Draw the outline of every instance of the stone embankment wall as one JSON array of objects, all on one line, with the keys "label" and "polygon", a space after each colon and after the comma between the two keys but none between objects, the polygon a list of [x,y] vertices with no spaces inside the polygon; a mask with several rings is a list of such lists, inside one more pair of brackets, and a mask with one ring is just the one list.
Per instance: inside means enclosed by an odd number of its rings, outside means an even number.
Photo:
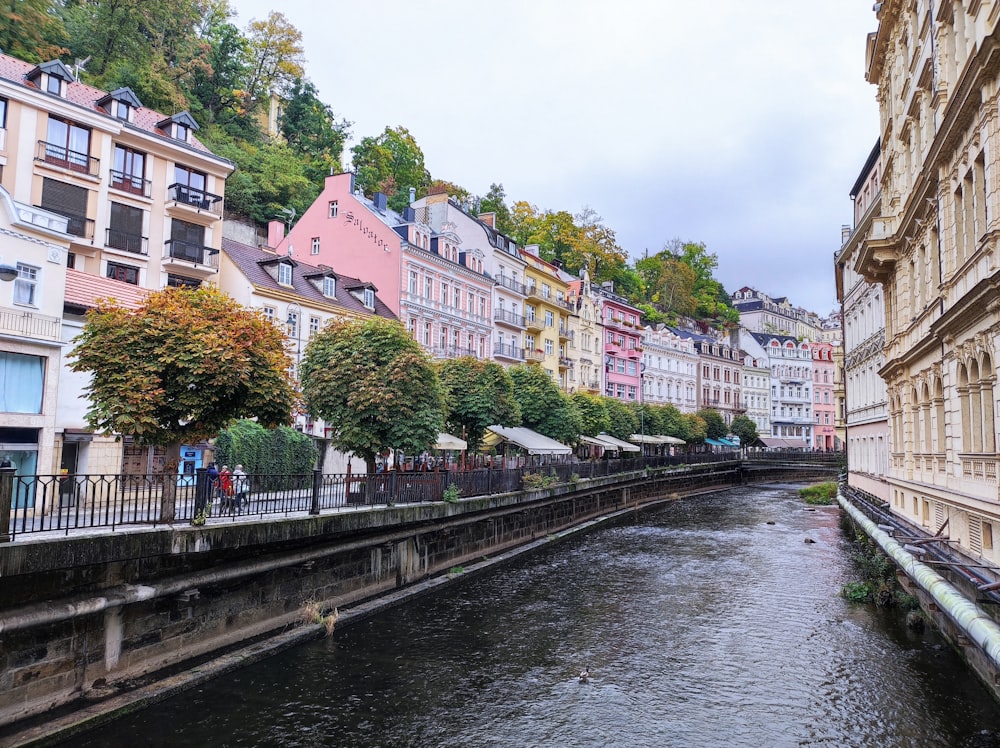
[{"label": "stone embankment wall", "polygon": [[[321,609],[347,608],[419,581],[593,519],[698,490],[721,488],[745,481],[745,470],[733,462],[684,471],[630,474],[560,485],[541,490],[433,503],[336,512],[317,516],[235,522],[217,525],[130,530],[47,539],[22,540],[0,546],[0,726],[16,723],[69,703],[90,703],[115,696],[177,667],[184,667],[300,625],[305,603],[316,602]],[[774,470],[754,475],[755,480],[777,477]]]}]

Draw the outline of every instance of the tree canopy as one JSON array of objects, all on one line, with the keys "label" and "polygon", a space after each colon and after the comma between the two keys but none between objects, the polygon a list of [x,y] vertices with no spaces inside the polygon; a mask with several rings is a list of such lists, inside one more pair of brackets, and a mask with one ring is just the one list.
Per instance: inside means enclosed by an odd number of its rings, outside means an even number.
[{"label": "tree canopy", "polygon": [[424,154],[409,131],[404,127],[391,128],[387,126],[382,134],[374,137],[364,137],[352,150],[354,168],[356,172],[356,184],[369,196],[378,191],[387,194],[389,207],[401,212],[409,203],[409,188],[416,188],[418,195],[424,195],[431,178],[424,165]]},{"label": "tree canopy", "polygon": [[718,411],[710,408],[706,408],[698,411],[696,415],[704,421],[706,426],[706,438],[717,439],[724,438],[729,432],[729,428],[722,416]]},{"label": "tree canopy", "polygon": [[[89,426],[97,432],[129,435],[139,444],[167,446],[165,473],[176,470],[181,444],[211,439],[237,418],[255,418],[266,427],[289,424],[297,396],[287,373],[290,361],[284,351],[284,336],[280,329],[257,312],[246,309],[214,288],[182,289],[173,287],[149,294],[137,310],[124,309],[112,301],[103,301],[89,315],[72,353],[71,370],[92,375],[86,390],[91,405],[86,415]],[[165,492],[164,521],[173,518],[173,492]]]},{"label": "tree canopy", "polygon": [[509,373],[514,385],[514,395],[520,407],[522,419],[522,425],[558,441],[565,443],[574,443],[581,432],[580,417],[569,396],[561,391],[548,373],[539,366],[521,365],[509,368]]},{"label": "tree canopy", "polygon": [[744,415],[739,415],[732,419],[730,427],[730,432],[739,437],[741,446],[744,449],[752,444],[759,436],[756,424],[748,417]]},{"label": "tree canopy", "polygon": [[514,394],[513,381],[504,367],[492,361],[484,361],[471,357],[463,357],[442,362],[438,369],[445,398],[447,412],[445,420],[446,429],[466,440],[470,451],[478,450],[489,425],[514,426],[519,425],[521,420],[520,408]]},{"label": "tree canopy", "polygon": [[376,456],[390,449],[401,449],[408,453],[418,453],[432,448],[444,424],[444,401],[438,376],[427,354],[399,322],[377,317],[362,321],[334,321],[314,336],[307,347],[300,370],[303,395],[309,412],[325,420],[332,429],[331,443],[339,450],[354,453],[365,460],[370,472],[374,472]]}]

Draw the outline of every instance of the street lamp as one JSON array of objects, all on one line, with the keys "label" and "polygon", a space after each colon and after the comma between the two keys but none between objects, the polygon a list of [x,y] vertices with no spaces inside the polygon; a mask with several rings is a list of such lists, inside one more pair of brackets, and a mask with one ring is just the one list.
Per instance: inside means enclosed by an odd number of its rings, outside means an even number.
[{"label": "street lamp", "polygon": [[0,264],[0,281],[9,282],[13,281],[18,277],[19,273],[18,269],[14,266],[4,264]]}]

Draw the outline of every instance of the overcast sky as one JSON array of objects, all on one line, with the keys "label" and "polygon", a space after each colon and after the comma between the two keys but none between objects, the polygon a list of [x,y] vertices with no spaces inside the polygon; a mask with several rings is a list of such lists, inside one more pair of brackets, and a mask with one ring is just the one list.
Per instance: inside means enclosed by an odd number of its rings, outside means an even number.
[{"label": "overcast sky", "polygon": [[875,89],[864,80],[865,35],[877,28],[871,0],[720,0],[708,3],[672,0],[496,0],[487,4],[465,0],[283,0],[232,0],[240,29],[276,8],[303,33],[307,75],[337,115],[351,121],[352,144],[389,126],[407,126],[423,151],[429,173],[483,195],[493,181],[503,184],[509,201],[525,199],[541,209],[579,211],[587,205],[601,215],[633,258],[658,251],[672,238],[703,242],[720,260],[716,276],[730,292],[746,284],[825,315],[835,307],[832,254],[840,247],[841,226],[852,222],[849,191],[879,133]]}]

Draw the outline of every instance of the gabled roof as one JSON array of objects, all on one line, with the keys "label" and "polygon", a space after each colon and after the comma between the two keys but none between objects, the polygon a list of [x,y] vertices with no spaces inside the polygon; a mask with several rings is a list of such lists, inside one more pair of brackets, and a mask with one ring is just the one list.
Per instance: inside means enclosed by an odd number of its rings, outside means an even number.
[{"label": "gabled roof", "polygon": [[131,88],[123,87],[109,93],[97,101],[98,105],[103,106],[113,100],[123,101],[135,109],[142,107],[141,103]]},{"label": "gabled roof", "polygon": [[156,124],[159,129],[164,129],[166,125],[173,123],[181,124],[193,130],[199,130],[199,125],[187,111],[183,111],[165,118]]},{"label": "gabled roof", "polygon": [[[376,293],[374,311],[348,291],[363,287],[378,290],[370,282],[343,275],[327,267],[317,267],[289,257],[246,245],[231,239],[223,238],[222,249],[251,284],[258,288],[287,293],[291,291],[306,301],[316,304],[339,306],[352,313],[367,315],[373,314],[391,319],[397,318]],[[290,262],[292,266],[292,288],[278,282],[265,268],[277,262]],[[337,279],[339,288],[336,298],[327,297],[310,279],[332,277]]]}]

